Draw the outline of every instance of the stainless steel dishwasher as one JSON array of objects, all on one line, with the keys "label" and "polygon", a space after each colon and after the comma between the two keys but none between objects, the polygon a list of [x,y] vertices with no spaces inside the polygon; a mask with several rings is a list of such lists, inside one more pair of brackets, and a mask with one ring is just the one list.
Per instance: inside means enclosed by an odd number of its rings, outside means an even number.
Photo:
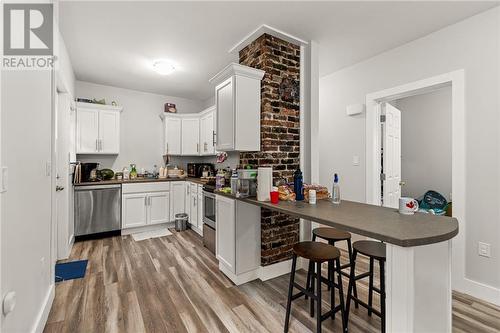
[{"label": "stainless steel dishwasher", "polygon": [[112,185],[87,185],[75,187],[75,236],[80,236],[119,230],[121,229],[121,184]]}]

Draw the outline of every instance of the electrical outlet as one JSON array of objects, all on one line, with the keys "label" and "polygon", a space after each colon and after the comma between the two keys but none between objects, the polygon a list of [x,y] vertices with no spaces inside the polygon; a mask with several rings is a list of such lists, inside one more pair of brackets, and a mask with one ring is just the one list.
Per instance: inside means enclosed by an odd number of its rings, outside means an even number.
[{"label": "electrical outlet", "polygon": [[490,244],[479,242],[478,245],[478,252],[479,256],[490,258],[491,256]]}]

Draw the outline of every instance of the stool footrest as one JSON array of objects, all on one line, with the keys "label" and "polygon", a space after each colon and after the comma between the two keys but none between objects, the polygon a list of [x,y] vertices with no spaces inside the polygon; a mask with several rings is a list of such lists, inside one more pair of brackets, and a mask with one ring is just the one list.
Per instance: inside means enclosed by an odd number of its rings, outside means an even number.
[{"label": "stool footrest", "polygon": [[[368,304],[356,297],[352,296],[351,295],[351,299],[354,301],[358,302],[358,304],[368,309],[370,308]],[[371,312],[378,316],[379,317],[381,317],[381,312],[377,310],[372,307]]]},{"label": "stool footrest", "polygon": [[308,295],[307,296],[312,298],[313,299],[317,299],[317,297],[313,292],[309,291],[300,285],[294,282],[293,286],[300,291],[300,292],[295,295],[292,296],[292,300],[294,300],[302,296]]}]

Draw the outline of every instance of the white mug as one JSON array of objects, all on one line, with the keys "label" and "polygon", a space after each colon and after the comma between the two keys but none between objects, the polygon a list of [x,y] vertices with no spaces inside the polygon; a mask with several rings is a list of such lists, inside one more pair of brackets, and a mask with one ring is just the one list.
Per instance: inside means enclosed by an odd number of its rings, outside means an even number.
[{"label": "white mug", "polygon": [[400,214],[409,215],[413,215],[417,210],[418,212],[419,206],[418,201],[412,198],[408,197],[403,197],[399,198],[399,212]]}]

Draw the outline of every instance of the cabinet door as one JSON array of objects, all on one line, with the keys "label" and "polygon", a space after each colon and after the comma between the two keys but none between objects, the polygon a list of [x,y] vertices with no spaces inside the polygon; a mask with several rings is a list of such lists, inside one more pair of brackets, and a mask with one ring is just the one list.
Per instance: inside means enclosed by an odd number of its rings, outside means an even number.
[{"label": "cabinet door", "polygon": [[188,216],[188,222],[191,222],[191,214],[190,195],[190,191],[191,183],[187,182],[185,183],[184,196],[185,208],[185,212]]},{"label": "cabinet door", "polygon": [[181,155],[181,118],[165,117],[165,154],[176,155]]},{"label": "cabinet door", "polygon": [[201,151],[202,155],[215,155],[215,149],[214,126],[214,111],[208,113],[201,118],[200,143]]},{"label": "cabinet door", "polygon": [[221,262],[234,273],[235,271],[235,203],[233,199],[221,196],[216,196],[216,216],[217,226],[216,230],[217,236],[217,259]]},{"label": "cabinet door", "polygon": [[170,201],[170,221],[174,221],[175,217],[175,214],[181,213],[185,213],[185,182],[181,181],[171,182]]},{"label": "cabinet door", "polygon": [[197,222],[200,234],[203,236],[203,202],[202,185],[198,185],[197,199],[198,198],[197,203],[198,215],[197,213],[198,222]]},{"label": "cabinet door", "polygon": [[148,224],[153,224],[164,223],[169,222],[169,192],[154,192],[149,194],[147,200],[148,206]]},{"label": "cabinet door", "polygon": [[233,77],[228,79],[216,87],[215,96],[216,94],[216,120],[217,124],[216,129],[216,149],[222,151],[234,149],[234,123],[235,117],[234,110]]},{"label": "cabinet door", "polygon": [[142,193],[137,194],[123,194],[122,199],[122,228],[139,227],[147,224],[147,195]]},{"label": "cabinet door", "polygon": [[120,113],[115,111],[99,111],[99,152],[109,154],[119,154],[120,132]]},{"label": "cabinet door", "polygon": [[199,204],[197,192],[197,186],[195,185],[196,186],[191,186],[190,205],[191,205],[190,209],[191,213],[191,219],[190,219],[192,227],[196,228],[197,229],[201,228],[201,225],[198,224],[198,204]]},{"label": "cabinet door", "polygon": [[98,129],[99,115],[97,110],[78,108],[77,110],[76,125],[76,154],[90,154],[98,152]]},{"label": "cabinet door", "polygon": [[199,137],[200,125],[199,126],[200,121],[199,118],[183,118],[182,121],[182,155],[200,155],[200,147],[199,143],[200,141]]}]

